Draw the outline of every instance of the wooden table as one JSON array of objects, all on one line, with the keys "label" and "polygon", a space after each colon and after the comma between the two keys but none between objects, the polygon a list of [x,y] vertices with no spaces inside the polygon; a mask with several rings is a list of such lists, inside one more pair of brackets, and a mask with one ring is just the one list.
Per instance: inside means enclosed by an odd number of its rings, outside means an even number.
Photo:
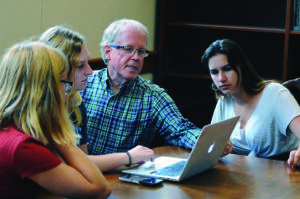
[{"label": "wooden table", "polygon": [[[106,173],[105,176],[110,183],[112,190],[111,198],[128,198],[132,199],[137,198],[141,199],[172,198],[228,198],[232,199],[237,198],[274,198],[287,199],[300,198],[300,171],[291,169],[285,161],[279,161],[231,154],[219,160],[216,168],[207,171],[178,183],[165,181],[162,186],[154,188],[118,181],[119,173]],[[154,149],[156,155],[168,155],[176,157],[188,157],[189,151],[175,147],[159,147]]]},{"label": "wooden table", "polygon": [[[161,186],[153,188],[119,181],[120,170],[104,174],[111,186],[112,192],[110,198],[139,199],[170,199],[201,198],[212,198],[233,199],[254,198],[265,199],[269,198],[276,199],[289,199],[300,198],[300,170],[294,170],[289,167],[286,162],[231,154],[219,160],[216,168],[207,171],[178,183],[165,181]],[[170,146],[154,148],[156,155],[165,155],[177,157],[188,157],[189,152],[184,149]],[[48,198],[55,199],[60,198],[47,194],[38,198]]]}]

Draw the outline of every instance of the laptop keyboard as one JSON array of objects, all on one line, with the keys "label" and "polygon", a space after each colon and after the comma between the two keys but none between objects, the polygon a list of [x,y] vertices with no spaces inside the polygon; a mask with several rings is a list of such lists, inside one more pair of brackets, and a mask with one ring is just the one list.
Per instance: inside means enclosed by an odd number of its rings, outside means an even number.
[{"label": "laptop keyboard", "polygon": [[150,173],[153,174],[165,176],[169,176],[174,177],[180,175],[187,161],[183,160],[181,161],[180,161],[176,163],[170,165],[166,167],[156,170]]}]

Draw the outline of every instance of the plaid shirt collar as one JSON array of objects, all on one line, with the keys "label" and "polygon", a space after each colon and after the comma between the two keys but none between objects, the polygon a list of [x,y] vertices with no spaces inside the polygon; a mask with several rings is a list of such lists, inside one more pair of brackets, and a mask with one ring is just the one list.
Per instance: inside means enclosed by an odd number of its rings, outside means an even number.
[{"label": "plaid shirt collar", "polygon": [[[111,79],[109,77],[109,73],[107,68],[104,70],[106,70],[103,74],[101,85],[102,84],[103,86],[105,82],[106,88],[107,89],[112,89],[113,86],[112,85]],[[134,85],[134,84],[137,80],[139,77],[140,76],[136,76],[138,77],[133,80],[127,82],[121,85],[120,89],[120,93],[122,90],[122,92],[126,90],[126,88],[129,88]]]}]

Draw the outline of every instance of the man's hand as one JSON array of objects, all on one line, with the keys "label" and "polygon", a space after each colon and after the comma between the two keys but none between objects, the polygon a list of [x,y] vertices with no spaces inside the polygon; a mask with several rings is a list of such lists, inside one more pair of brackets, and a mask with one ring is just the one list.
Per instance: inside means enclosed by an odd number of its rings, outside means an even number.
[{"label": "man's hand", "polygon": [[139,163],[143,163],[149,160],[152,161],[154,161],[154,151],[146,147],[139,145],[128,151],[130,154],[132,158],[132,164]]}]

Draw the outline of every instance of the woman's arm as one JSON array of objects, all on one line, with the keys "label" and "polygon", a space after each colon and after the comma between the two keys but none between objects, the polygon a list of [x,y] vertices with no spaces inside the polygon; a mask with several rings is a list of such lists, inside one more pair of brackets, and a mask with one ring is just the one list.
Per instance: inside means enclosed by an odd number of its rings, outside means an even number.
[{"label": "woman's arm", "polygon": [[86,154],[88,154],[88,151],[87,144],[83,144],[78,147]]},{"label": "woman's arm", "polygon": [[[97,165],[99,169],[103,172],[128,164],[129,164],[129,158],[127,154],[125,153],[112,153],[114,154],[98,155],[89,155],[88,158]],[[153,150],[150,149],[139,145],[132,149],[128,151],[132,159],[132,164],[148,161],[149,160],[154,161],[154,154]]]},{"label": "woman's arm", "polygon": [[[287,162],[292,168],[300,166],[300,147],[299,145],[298,149],[290,152],[290,156]],[[294,134],[300,139],[300,116],[297,116],[290,122],[289,127]]]},{"label": "woman's arm", "polygon": [[35,182],[46,189],[55,194],[70,198],[76,197],[91,198],[106,198],[110,195],[111,191],[109,187],[108,183],[102,174],[99,170],[76,145],[67,145],[63,146],[57,145],[54,147],[66,163],[62,163],[58,166],[50,170],[29,176],[28,177]]}]

